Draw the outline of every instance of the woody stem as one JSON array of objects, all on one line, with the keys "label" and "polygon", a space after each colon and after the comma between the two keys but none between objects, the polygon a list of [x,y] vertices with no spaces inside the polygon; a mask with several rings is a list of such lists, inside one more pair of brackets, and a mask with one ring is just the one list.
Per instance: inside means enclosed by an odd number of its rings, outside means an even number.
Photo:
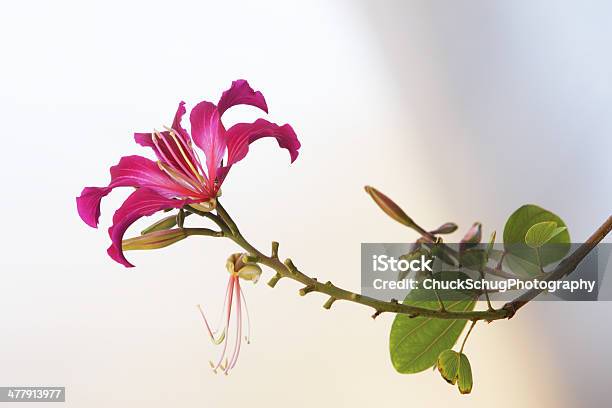
[{"label": "woody stem", "polygon": [[[383,301],[340,288],[329,281],[321,282],[301,272],[290,259],[286,259],[284,263],[279,260],[277,256],[267,256],[250,244],[238,230],[235,223],[219,202],[217,206],[217,211],[224,223],[228,225],[231,230],[231,234],[224,234],[255,258],[257,262],[273,269],[276,273],[269,285],[274,286],[281,278],[288,278],[305,285],[301,293],[319,292],[330,297],[323,307],[330,308],[332,303],[337,300],[342,300],[357,303],[375,309],[374,317],[385,312],[400,314],[406,314],[412,317],[421,316],[439,319],[463,319],[475,321],[480,320],[490,321],[510,318],[523,306],[539,294],[543,290],[532,290],[505,304],[501,309],[493,310],[469,311],[454,311],[442,309],[431,309],[399,303],[397,300]],[[558,280],[573,272],[578,265],[597,244],[612,230],[612,215],[576,250],[547,275],[547,281]]]}]

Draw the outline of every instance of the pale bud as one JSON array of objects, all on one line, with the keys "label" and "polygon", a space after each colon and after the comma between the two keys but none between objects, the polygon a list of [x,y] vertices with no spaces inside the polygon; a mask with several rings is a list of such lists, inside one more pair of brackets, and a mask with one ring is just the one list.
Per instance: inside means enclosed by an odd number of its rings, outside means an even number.
[{"label": "pale bud", "polygon": [[230,274],[235,274],[239,277],[245,280],[250,281],[256,284],[262,274],[262,270],[260,266],[254,263],[244,263],[244,253],[236,253],[229,256],[226,263],[226,268]]},{"label": "pale bud", "polygon": [[187,235],[183,229],[180,228],[176,229],[157,231],[149,233],[136,237],[128,239],[122,241],[122,247],[124,251],[135,250],[144,250],[157,249],[165,247],[175,243],[187,237]]}]

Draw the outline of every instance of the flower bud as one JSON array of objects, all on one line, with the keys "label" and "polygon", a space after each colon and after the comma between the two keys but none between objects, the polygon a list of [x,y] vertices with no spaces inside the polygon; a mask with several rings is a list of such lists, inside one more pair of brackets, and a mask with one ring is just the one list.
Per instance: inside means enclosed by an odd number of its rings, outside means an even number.
[{"label": "flower bud", "polygon": [[141,235],[145,235],[152,232],[164,230],[168,230],[174,227],[177,223],[177,215],[171,215],[160,220],[151,225],[143,230],[142,229]]},{"label": "flower bud", "polygon": [[254,263],[245,263],[243,258],[245,254],[241,253],[236,253],[229,256],[226,263],[226,268],[230,274],[235,274],[239,277],[245,280],[250,281],[256,284],[262,274],[262,270],[260,266]]},{"label": "flower bud", "polygon": [[458,228],[457,224],[450,222],[449,222],[440,226],[434,230],[429,232],[434,235],[441,234],[449,234],[455,232]]},{"label": "flower bud", "polygon": [[482,224],[479,222],[475,222],[462,239],[460,243],[480,243],[482,236]]},{"label": "flower bud", "polygon": [[124,251],[133,250],[146,250],[162,248],[175,243],[185,238],[187,235],[184,230],[179,228],[179,229],[164,230],[152,232],[136,237],[128,239],[122,241],[122,247]]},{"label": "flower bud", "polygon": [[406,226],[411,227],[415,225],[414,221],[391,199],[376,189],[370,186],[365,186],[365,190],[372,198],[375,202],[388,216]]},{"label": "flower bud", "polygon": [[460,242],[459,248],[460,252],[462,252],[468,249],[476,246],[480,243],[482,236],[482,224],[476,221],[472,226],[467,232]]}]

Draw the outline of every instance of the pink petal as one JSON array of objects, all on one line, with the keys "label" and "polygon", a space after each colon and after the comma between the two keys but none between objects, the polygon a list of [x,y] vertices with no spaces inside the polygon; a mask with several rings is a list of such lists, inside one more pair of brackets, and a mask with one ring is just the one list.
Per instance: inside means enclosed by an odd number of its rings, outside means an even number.
[{"label": "pink petal", "polygon": [[243,104],[254,106],[259,108],[268,113],[267,105],[264,97],[261,92],[255,91],[251,88],[246,80],[240,79],[232,82],[230,89],[224,91],[218,103],[219,116],[223,115],[224,112],[231,107],[236,105]]},{"label": "pink petal", "polygon": [[135,142],[143,146],[152,148],[159,160],[172,168],[190,180],[196,186],[204,183],[206,178],[197,155],[193,149],[189,135],[187,133],[187,143],[181,135],[174,137],[167,131],[159,132],[154,135],[151,133],[134,133]]},{"label": "pink petal", "polygon": [[220,114],[215,105],[206,101],[202,101],[195,106],[190,113],[191,129],[192,138],[194,142],[205,153],[208,173],[208,179],[213,184],[217,176],[217,171],[225,154],[226,142],[225,129],[220,120]]},{"label": "pink petal", "polygon": [[188,132],[182,127],[181,122],[182,118],[186,112],[185,103],[183,100],[179,104],[177,111],[173,120],[172,127],[175,131],[177,131],[186,143],[190,144],[191,140]]},{"label": "pink petal", "polygon": [[288,150],[291,157],[291,162],[295,161],[299,153],[300,143],[292,127],[288,124],[280,126],[263,119],[259,119],[252,123],[240,123],[233,126],[227,130],[228,166],[230,166],[244,158],[248,152],[250,144],[259,139],[265,137],[272,137],[276,138],[280,147]]},{"label": "pink petal", "polygon": [[94,228],[97,228],[100,212],[100,203],[103,197],[105,197],[113,188],[95,187],[85,187],[82,191],[80,196],[76,198],[78,213],[82,220],[88,225]]},{"label": "pink petal", "polygon": [[122,239],[128,227],[143,216],[149,216],[159,211],[166,209],[181,208],[190,201],[172,199],[168,198],[149,188],[139,188],[130,195],[116,212],[113,217],[113,225],[108,229],[112,242],[111,246],[107,249],[108,255],[116,261],[127,267],[134,267],[125,257],[122,250]]},{"label": "pink petal", "polygon": [[76,198],[78,212],[83,221],[96,229],[100,214],[100,205],[102,198],[111,192],[115,187],[148,187],[154,189],[160,194],[170,198],[178,196],[181,197],[193,196],[198,194],[185,188],[170,178],[160,169],[156,163],[146,158],[139,156],[127,156],[122,158],[116,166],[111,167],[110,171],[111,175],[111,181],[107,187],[87,187],[83,189],[80,196]]}]

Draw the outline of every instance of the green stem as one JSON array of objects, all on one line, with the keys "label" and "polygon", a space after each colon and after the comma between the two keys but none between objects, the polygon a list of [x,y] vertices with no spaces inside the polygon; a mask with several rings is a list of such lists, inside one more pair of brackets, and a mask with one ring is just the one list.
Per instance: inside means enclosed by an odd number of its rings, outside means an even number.
[{"label": "green stem", "polygon": [[473,320],[468,331],[465,336],[459,353],[462,353],[464,349],[466,342],[472,331],[474,327],[477,322],[477,320]]},{"label": "green stem", "polygon": [[[494,310],[491,303],[488,290],[487,290],[485,286],[484,291],[484,292],[488,308],[489,311]],[[484,278],[484,273],[481,268],[480,272],[481,282],[484,282],[485,276]]]},{"label": "green stem", "polygon": [[536,256],[539,268],[540,268],[540,273],[543,274],[544,274],[544,272],[541,259],[540,251],[539,247],[537,248],[535,248]]},{"label": "green stem", "polygon": [[225,235],[223,231],[216,231],[206,228],[183,228],[183,230],[186,234],[188,236],[198,235],[203,236],[222,237],[226,236]]},{"label": "green stem", "polygon": [[218,216],[210,212],[201,211],[190,206],[185,206],[185,210],[189,212],[209,219],[215,223],[226,235],[231,235],[231,232],[229,228],[222,219]]},{"label": "green stem", "polygon": [[[434,292],[438,302],[440,312],[441,311],[445,311],[445,307],[443,302],[440,296],[436,287],[434,285]],[[433,272],[431,271],[429,271],[429,275],[430,279],[434,280]]]},{"label": "green stem", "polygon": [[[333,301],[342,300],[356,303],[373,308],[376,316],[385,312],[400,314],[406,314],[412,317],[421,316],[439,319],[462,319],[475,321],[482,320],[490,321],[511,318],[517,310],[540,293],[540,290],[528,292],[498,310],[466,311],[436,310],[399,303],[396,299],[389,302],[383,301],[346,290],[334,285],[329,281],[324,283],[302,273],[289,258],[283,263],[277,257],[278,245],[273,246],[273,256],[267,256],[261,252],[247,241],[239,231],[235,223],[221,205],[217,203],[217,211],[233,233],[223,235],[229,238],[251,255],[255,256],[260,264],[267,266],[276,272],[269,285],[274,286],[281,278],[289,278],[302,284],[308,288],[308,292],[318,292],[326,295],[330,298],[324,306],[329,308]],[[559,279],[574,271],[582,260],[612,229],[612,217],[609,217],[604,224],[575,251],[562,262],[547,276],[548,280]]]}]

